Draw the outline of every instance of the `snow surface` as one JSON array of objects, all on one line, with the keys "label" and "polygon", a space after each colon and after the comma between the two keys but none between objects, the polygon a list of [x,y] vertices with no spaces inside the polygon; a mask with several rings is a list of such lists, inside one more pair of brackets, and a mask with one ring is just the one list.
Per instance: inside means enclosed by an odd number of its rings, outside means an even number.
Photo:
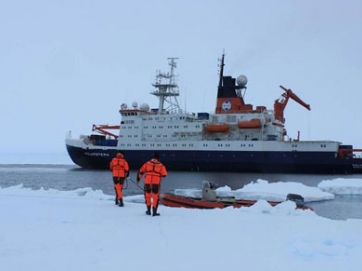
[{"label": "snow surface", "polygon": [[[44,190],[32,190],[19,185],[0,189],[0,262],[1,270],[17,271],[29,270],[43,271],[118,270],[256,270],[337,270],[360,271],[362,264],[362,220],[356,219],[337,221],[321,217],[309,210],[296,210],[294,202],[286,201],[272,208],[263,198],[251,207],[205,210],[159,207],[160,217],[145,216],[145,206],[141,203],[142,195],[125,198],[125,207],[121,208],[114,205],[113,196],[105,195],[102,191],[85,188],[72,191]],[[285,198],[285,194],[293,192],[300,194],[308,201],[325,200],[333,200],[333,194],[361,194],[362,180],[342,180],[336,180],[321,182],[317,188],[308,187],[298,183],[271,183],[261,180],[251,183],[236,191],[231,191],[228,187],[218,188],[217,193],[232,193],[239,196],[246,195],[253,197],[259,195]]]}]

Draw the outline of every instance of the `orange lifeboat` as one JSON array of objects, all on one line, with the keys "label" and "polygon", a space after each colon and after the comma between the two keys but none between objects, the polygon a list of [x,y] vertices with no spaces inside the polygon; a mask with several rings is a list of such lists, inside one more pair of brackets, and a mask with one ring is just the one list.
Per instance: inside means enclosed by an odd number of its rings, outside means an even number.
[{"label": "orange lifeboat", "polygon": [[243,129],[252,129],[261,128],[261,123],[260,119],[250,119],[252,120],[243,121],[239,121],[238,124],[238,128]]},{"label": "orange lifeboat", "polygon": [[206,132],[211,133],[223,132],[224,133],[229,131],[229,125],[228,125],[224,123],[221,123],[217,124],[210,124],[205,126],[205,128]]}]

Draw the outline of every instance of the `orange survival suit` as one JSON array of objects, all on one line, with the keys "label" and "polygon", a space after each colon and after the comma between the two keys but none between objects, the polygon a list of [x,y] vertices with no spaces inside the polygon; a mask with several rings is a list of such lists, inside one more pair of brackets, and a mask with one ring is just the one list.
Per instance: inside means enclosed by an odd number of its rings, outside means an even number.
[{"label": "orange survival suit", "polygon": [[115,204],[121,206],[119,207],[124,207],[123,201],[123,197],[122,193],[124,181],[129,175],[129,166],[122,153],[117,153],[116,157],[111,160],[110,165],[110,169],[112,172],[114,187],[116,194]]},{"label": "orange survival suit", "polygon": [[[140,169],[137,176],[137,185],[144,174],[145,174],[144,183],[144,190],[145,200],[147,208],[146,214],[151,216],[151,203],[152,205],[152,212],[153,210],[152,216],[158,216],[157,210],[159,201],[160,189],[160,185],[162,177],[167,177],[167,172],[166,168],[159,160],[159,154],[155,153],[153,158],[145,163],[143,165]],[[152,203],[150,202],[152,198]]]}]

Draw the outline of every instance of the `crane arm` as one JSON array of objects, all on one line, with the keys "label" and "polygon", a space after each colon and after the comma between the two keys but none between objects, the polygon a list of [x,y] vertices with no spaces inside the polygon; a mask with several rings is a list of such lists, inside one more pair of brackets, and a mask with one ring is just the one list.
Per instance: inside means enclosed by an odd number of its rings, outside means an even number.
[{"label": "crane arm", "polygon": [[93,124],[92,131],[96,131],[100,133],[101,134],[110,136],[117,140],[118,136],[106,130],[107,129],[115,129],[119,130],[120,128],[120,126],[118,125],[109,126],[111,125],[97,125]]},{"label": "crane arm", "polygon": [[280,85],[280,89],[281,88],[287,93],[283,93],[283,95],[285,98],[284,94],[285,95],[290,98],[292,99],[304,107],[309,110],[311,110],[310,105],[305,103],[305,102],[300,99],[295,93],[293,93],[291,89],[286,89],[284,86]]},{"label": "crane arm", "polygon": [[291,89],[287,89],[281,85],[279,86],[286,92],[282,94],[282,97],[285,99],[280,100],[276,100],[274,104],[274,114],[275,118],[283,123],[285,122],[284,115],[284,110],[288,102],[289,98],[293,99],[295,101],[307,109],[310,110],[310,105],[301,100],[297,95],[293,93]]}]

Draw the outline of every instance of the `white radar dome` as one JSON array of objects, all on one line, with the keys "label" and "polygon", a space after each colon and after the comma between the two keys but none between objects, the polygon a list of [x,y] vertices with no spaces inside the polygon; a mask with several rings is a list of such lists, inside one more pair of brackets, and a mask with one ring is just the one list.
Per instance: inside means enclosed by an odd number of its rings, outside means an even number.
[{"label": "white radar dome", "polygon": [[137,102],[133,102],[132,105],[133,108],[137,108],[138,107],[138,103]]},{"label": "white radar dome", "polygon": [[149,105],[147,103],[143,103],[142,105],[141,103],[140,110],[148,112],[150,109]]},{"label": "white radar dome", "polygon": [[248,81],[246,76],[244,75],[240,75],[239,77],[238,75],[236,82],[238,86],[245,87],[247,83],[247,81]]}]

